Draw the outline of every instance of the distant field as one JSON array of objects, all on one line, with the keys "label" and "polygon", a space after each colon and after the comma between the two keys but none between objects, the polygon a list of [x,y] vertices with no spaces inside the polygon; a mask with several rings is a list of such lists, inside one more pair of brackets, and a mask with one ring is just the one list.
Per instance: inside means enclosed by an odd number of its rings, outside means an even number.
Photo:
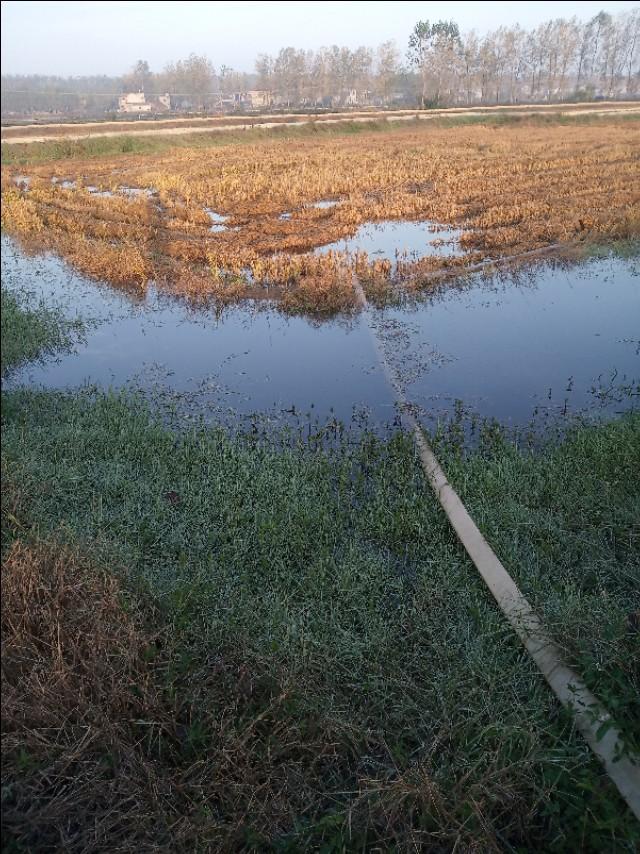
[{"label": "distant field", "polygon": [[[277,298],[286,310],[329,312],[354,308],[352,276],[356,271],[371,298],[386,301],[398,290],[421,290],[447,274],[467,272],[486,262],[597,241],[632,238],[640,232],[638,161],[640,137],[633,121],[614,115],[586,123],[506,122],[498,132],[492,121],[448,127],[415,125],[387,131],[286,139],[265,136],[249,143],[234,142],[216,148],[178,147],[151,156],[129,155],[64,159],[27,167],[3,167],[3,228],[36,248],[54,250],[84,272],[120,286],[144,289],[150,279],[169,292],[228,301],[250,296]],[[398,246],[395,255],[369,254],[357,245],[358,230],[370,223],[423,223],[433,236],[418,254]],[[347,252],[342,241],[356,237],[356,251]]]},{"label": "distant field", "polygon": [[130,120],[80,123],[61,123],[3,126],[1,132],[1,141],[13,144],[42,141],[56,138],[77,139],[126,135],[146,136],[157,135],[178,135],[216,130],[236,130],[240,128],[267,127],[314,123],[359,122],[371,122],[383,119],[391,121],[404,121],[417,118],[426,120],[444,116],[488,115],[505,113],[516,114],[575,114],[590,113],[596,115],[606,112],[621,113],[640,112],[639,102],[622,102],[533,105],[518,105],[491,107],[466,107],[424,111],[420,110],[399,110],[389,111],[373,110],[316,114],[270,114],[251,116],[226,116],[175,118],[155,120]]}]

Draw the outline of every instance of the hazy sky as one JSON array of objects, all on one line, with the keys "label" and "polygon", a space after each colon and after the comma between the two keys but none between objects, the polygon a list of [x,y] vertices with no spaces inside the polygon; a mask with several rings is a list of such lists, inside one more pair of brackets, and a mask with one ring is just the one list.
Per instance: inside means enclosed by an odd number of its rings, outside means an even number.
[{"label": "hazy sky", "polygon": [[474,28],[481,32],[506,24],[519,23],[527,28],[552,17],[590,18],[602,9],[612,13],[634,8],[640,0],[625,2],[473,2],[331,2],[182,2],[78,2],[32,2],[28,0],[2,0],[2,73],[46,73],[64,75],[119,74],[129,69],[137,59],[147,59],[153,70],[160,70],[169,61],[186,57],[191,52],[207,54],[218,69],[222,63],[241,71],[251,71],[258,52],[275,53],[281,47],[317,48],[328,44],[374,46],[387,39],[395,39],[403,52],[413,25],[420,19],[454,19],[463,31]]}]

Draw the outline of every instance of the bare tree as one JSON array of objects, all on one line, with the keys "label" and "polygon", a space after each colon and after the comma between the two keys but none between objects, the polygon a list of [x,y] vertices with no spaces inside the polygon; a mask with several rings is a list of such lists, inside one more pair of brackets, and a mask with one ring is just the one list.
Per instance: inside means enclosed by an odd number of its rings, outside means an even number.
[{"label": "bare tree", "polygon": [[138,60],[129,73],[123,78],[124,88],[130,91],[143,92],[149,92],[151,88],[153,77],[149,64],[146,60]]},{"label": "bare tree", "polygon": [[480,41],[475,31],[471,30],[462,37],[461,60],[461,83],[464,89],[467,106],[470,105],[480,98],[481,94],[480,87],[480,72],[481,68],[480,49]]},{"label": "bare tree", "polygon": [[268,54],[259,54],[256,60],[255,67],[257,78],[258,87],[263,90],[271,90],[273,83],[273,60]]},{"label": "bare tree", "polygon": [[[624,64],[626,79],[625,91],[628,95],[635,94],[638,88],[638,83],[640,79],[640,9],[634,9],[623,17],[623,42]],[[635,80],[634,77],[634,68],[635,70]]]},{"label": "bare tree", "polygon": [[208,102],[215,85],[215,70],[211,62],[207,57],[192,54],[185,60],[181,60],[166,67],[165,74],[169,87],[169,91],[187,97],[191,104],[197,108],[203,110],[207,107]]},{"label": "bare tree", "polygon": [[454,21],[439,21],[432,24],[427,21],[419,21],[415,26],[409,40],[408,56],[410,60],[419,70],[422,76],[422,102],[424,107],[427,103],[439,104],[443,92],[454,77],[459,63],[461,44],[459,28]]},{"label": "bare tree", "polygon": [[400,63],[399,51],[394,41],[388,41],[381,44],[376,51],[375,65],[376,69],[375,76],[375,89],[377,94],[385,103],[389,100],[396,77],[399,71]]}]

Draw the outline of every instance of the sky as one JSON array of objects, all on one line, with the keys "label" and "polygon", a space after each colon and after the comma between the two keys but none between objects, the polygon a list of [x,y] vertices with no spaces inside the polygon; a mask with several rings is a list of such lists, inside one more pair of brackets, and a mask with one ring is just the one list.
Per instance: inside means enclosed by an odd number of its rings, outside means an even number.
[{"label": "sky", "polygon": [[256,55],[261,52],[273,54],[285,46],[313,49],[332,44],[354,47],[364,45],[373,47],[389,39],[395,40],[404,53],[411,29],[418,20],[454,19],[462,30],[476,29],[480,34],[499,26],[519,23],[527,29],[547,19],[574,16],[586,21],[602,9],[613,14],[634,8],[640,1],[622,2],[572,2],[561,0],[550,2],[402,2],[330,2],[183,2],[105,2],[2,0],[2,74],[50,74],[68,76],[96,74],[117,75],[127,72],[138,59],[147,59],[153,71],[160,71],[166,64],[194,53],[207,55],[218,69],[223,64],[239,71],[253,71]]}]

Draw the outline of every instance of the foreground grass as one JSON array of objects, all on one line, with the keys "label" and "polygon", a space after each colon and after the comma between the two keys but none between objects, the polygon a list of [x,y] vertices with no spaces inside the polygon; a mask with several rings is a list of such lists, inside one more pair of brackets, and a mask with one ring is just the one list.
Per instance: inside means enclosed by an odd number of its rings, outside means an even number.
[{"label": "foreground grass", "polygon": [[572,431],[559,447],[551,445],[542,453],[524,453],[501,435],[492,438],[490,446],[471,454],[441,448],[446,470],[465,504],[519,586],[534,605],[571,662],[625,727],[630,749],[640,754],[640,495],[635,473],[640,465],[640,412],[612,423]]},{"label": "foreground grass", "polygon": [[[631,851],[640,839],[636,826],[489,598],[436,506],[405,436],[384,443],[373,439],[329,453],[302,447],[276,450],[205,429],[178,436],[159,425],[142,405],[126,398],[17,391],[3,394],[3,677],[5,842],[23,850],[102,850],[122,843],[182,850],[406,850]],[[637,534],[639,417],[633,416],[602,428],[579,430],[568,442],[532,458],[498,439],[485,442],[470,458],[443,444],[447,467],[506,563],[611,706],[614,698],[631,742],[637,725],[637,628],[639,548]]]}]

